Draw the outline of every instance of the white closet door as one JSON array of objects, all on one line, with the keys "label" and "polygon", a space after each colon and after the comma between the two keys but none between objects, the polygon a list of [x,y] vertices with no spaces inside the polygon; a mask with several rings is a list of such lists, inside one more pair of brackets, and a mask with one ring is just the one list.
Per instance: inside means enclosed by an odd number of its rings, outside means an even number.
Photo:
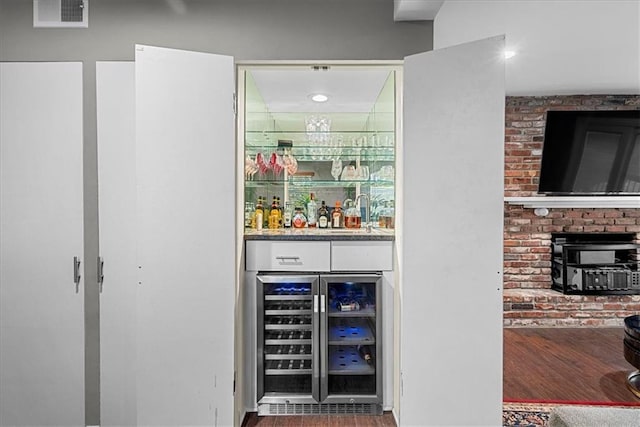
[{"label": "white closet door", "polygon": [[83,257],[83,190],[82,63],[1,63],[0,68],[0,380],[0,425],[66,425],[84,425],[84,296],[82,280],[76,287],[73,271],[74,257]]},{"label": "white closet door", "polygon": [[235,250],[235,149],[233,104],[234,66],[232,57],[136,45],[136,138],[137,160],[139,280],[137,300],[137,382],[138,424],[143,425],[233,425]]},{"label": "white closet door", "polygon": [[97,62],[96,68],[97,136],[98,162],[100,255],[105,262],[103,287],[100,297],[100,344],[101,426],[127,426],[136,425],[135,319],[137,283],[136,243],[136,185],[135,168],[136,160],[135,137],[135,68],[133,62]]},{"label": "white closet door", "polygon": [[400,410],[401,425],[500,425],[502,398],[502,267],[504,112],[504,36],[406,57],[404,72],[404,194],[401,343],[402,392]]}]

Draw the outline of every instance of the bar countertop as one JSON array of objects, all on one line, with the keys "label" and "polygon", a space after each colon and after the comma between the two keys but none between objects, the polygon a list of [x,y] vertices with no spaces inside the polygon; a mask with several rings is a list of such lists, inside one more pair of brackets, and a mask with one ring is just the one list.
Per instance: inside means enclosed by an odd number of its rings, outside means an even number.
[{"label": "bar countertop", "polygon": [[395,229],[373,228],[370,233],[363,229],[324,229],[312,228],[298,229],[292,228],[290,229],[264,229],[259,231],[251,229],[245,229],[244,236],[244,240],[336,240],[349,241],[364,240],[391,241],[395,240]]}]

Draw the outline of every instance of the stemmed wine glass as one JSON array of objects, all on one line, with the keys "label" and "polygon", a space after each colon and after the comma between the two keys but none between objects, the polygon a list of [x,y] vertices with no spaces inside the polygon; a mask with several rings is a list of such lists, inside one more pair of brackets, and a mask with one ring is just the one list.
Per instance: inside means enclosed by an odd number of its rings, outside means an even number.
[{"label": "stemmed wine glass", "polygon": [[334,158],[332,162],[331,174],[334,178],[337,181],[339,177],[342,172],[342,162],[339,158]]}]

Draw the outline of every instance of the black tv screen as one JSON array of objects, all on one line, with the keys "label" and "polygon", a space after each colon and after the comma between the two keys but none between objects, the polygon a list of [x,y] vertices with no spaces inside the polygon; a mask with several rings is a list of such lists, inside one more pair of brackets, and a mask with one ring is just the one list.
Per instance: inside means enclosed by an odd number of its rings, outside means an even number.
[{"label": "black tv screen", "polygon": [[554,195],[640,195],[640,110],[624,110],[620,111],[548,111],[543,146],[539,186],[539,193]]}]

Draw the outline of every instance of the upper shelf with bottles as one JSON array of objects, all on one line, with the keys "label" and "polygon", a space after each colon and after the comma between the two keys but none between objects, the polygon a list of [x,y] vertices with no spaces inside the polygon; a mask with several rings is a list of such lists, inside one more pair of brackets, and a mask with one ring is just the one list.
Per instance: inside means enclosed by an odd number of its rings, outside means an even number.
[{"label": "upper shelf with bottles", "polygon": [[[239,139],[245,166],[244,201],[253,203],[260,197],[269,200],[274,196],[279,197],[283,206],[289,201],[306,208],[306,198],[313,192],[318,201],[326,200],[329,205],[364,194],[369,197],[372,209],[371,218],[375,221],[376,207],[383,207],[395,200],[395,168],[397,119],[396,78],[399,69],[392,66],[329,67],[327,71],[311,71],[308,66],[256,66],[240,68],[239,78],[243,88],[240,93],[243,104],[239,112]],[[312,91],[328,89],[329,101],[315,105],[309,98]]]}]

